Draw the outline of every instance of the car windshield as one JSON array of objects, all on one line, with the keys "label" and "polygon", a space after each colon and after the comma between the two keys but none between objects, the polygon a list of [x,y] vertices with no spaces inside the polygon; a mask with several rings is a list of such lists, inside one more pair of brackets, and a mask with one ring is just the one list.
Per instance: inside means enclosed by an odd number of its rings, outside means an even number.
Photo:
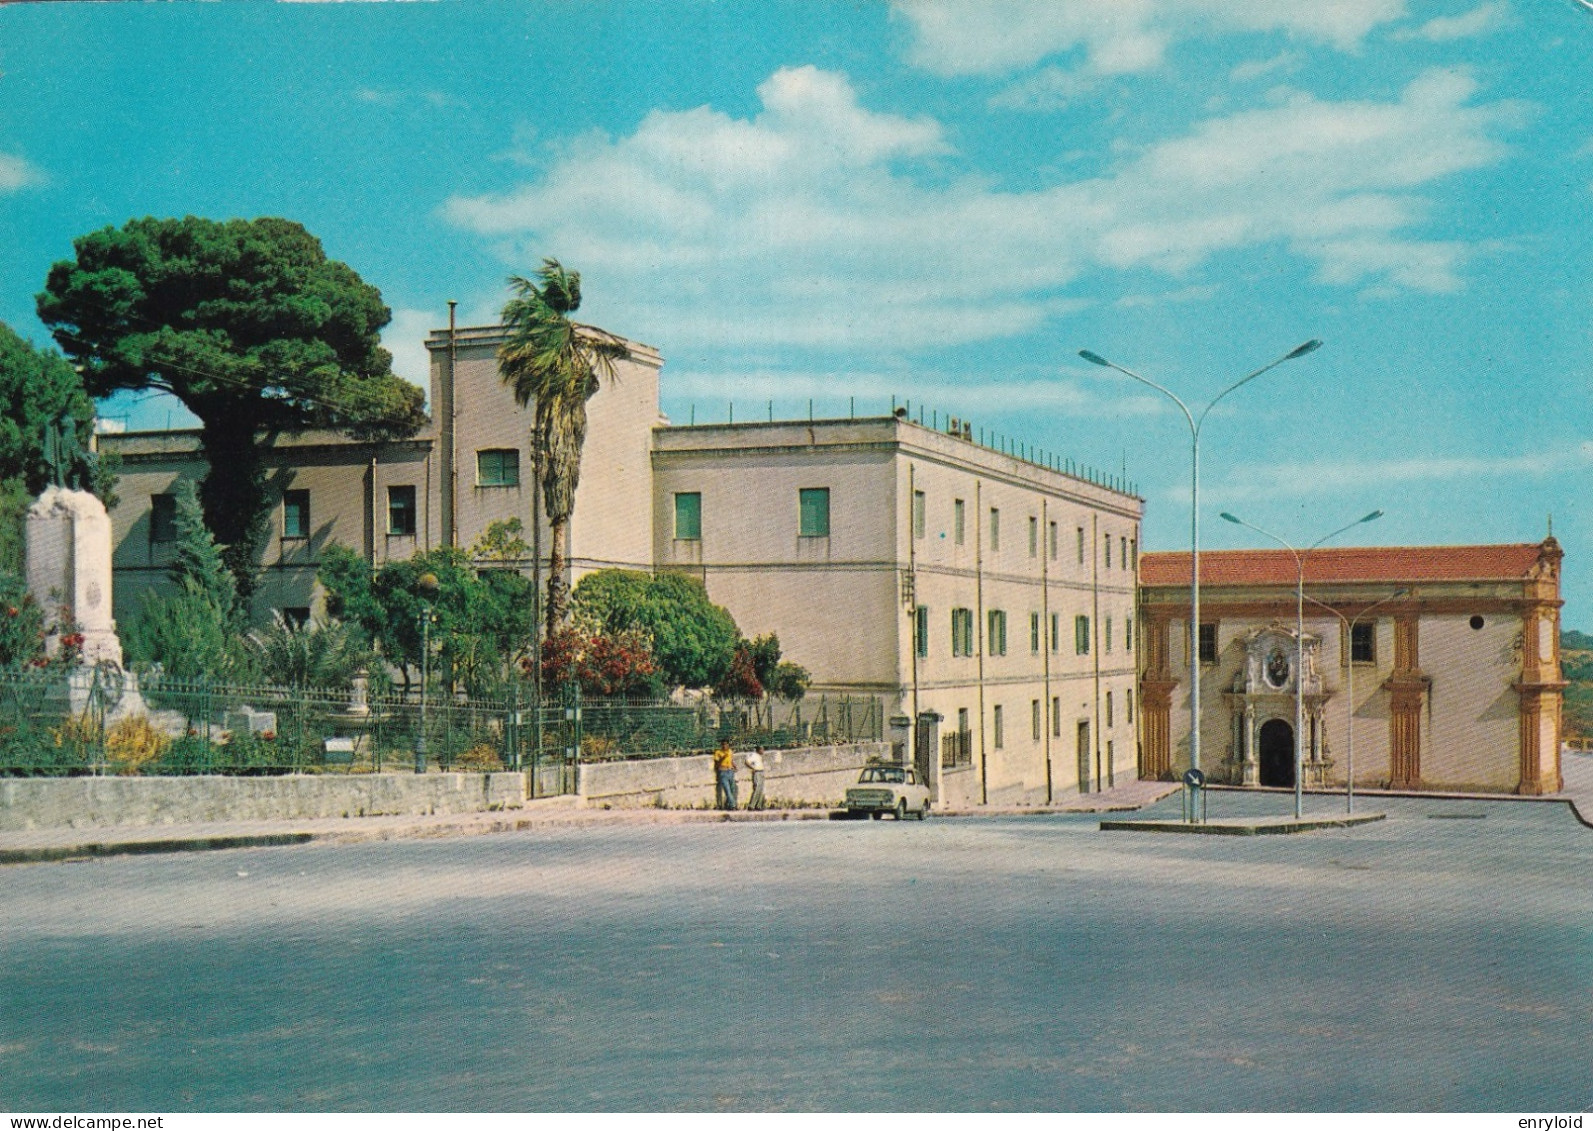
[{"label": "car windshield", "polygon": [[907,780],[906,771],[900,768],[890,767],[873,767],[865,770],[859,779],[860,783],[882,783],[901,784]]}]

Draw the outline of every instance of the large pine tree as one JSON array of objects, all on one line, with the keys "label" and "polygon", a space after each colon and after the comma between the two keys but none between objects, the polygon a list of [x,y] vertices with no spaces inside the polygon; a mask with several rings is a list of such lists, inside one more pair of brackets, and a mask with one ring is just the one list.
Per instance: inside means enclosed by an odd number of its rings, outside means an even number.
[{"label": "large pine tree", "polygon": [[87,391],[98,398],[123,389],[157,389],[176,395],[201,421],[200,445],[210,469],[199,490],[205,517],[245,598],[253,591],[258,550],[274,500],[267,481],[264,449],[275,435],[325,427],[361,437],[409,435],[424,423],[423,392],[391,373],[391,357],[378,338],[391,316],[379,293],[345,264],[328,258],[318,240],[297,223],[280,218],[216,221],[191,216],[183,219],[139,219],[78,238],[75,258],[54,264],[37,302],[38,312],[65,352],[80,366]]}]

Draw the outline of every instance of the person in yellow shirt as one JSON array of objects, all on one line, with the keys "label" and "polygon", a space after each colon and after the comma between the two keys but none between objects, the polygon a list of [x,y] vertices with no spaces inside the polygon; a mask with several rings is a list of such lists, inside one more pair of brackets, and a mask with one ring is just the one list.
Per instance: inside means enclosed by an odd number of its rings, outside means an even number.
[{"label": "person in yellow shirt", "polygon": [[716,807],[725,810],[735,810],[737,806],[737,794],[735,774],[735,758],[728,738],[722,740],[719,747],[712,756],[716,780]]}]

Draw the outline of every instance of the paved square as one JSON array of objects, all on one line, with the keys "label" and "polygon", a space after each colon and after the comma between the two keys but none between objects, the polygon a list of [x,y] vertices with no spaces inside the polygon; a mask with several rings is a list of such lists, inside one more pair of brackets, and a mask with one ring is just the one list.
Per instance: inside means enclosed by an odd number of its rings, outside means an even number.
[{"label": "paved square", "polygon": [[[1238,838],[1097,832],[1094,815],[885,822],[562,827],[473,839],[233,851],[0,868],[0,1108],[12,1110],[1070,1109],[1585,1110],[1593,1100],[1585,1039],[1593,1027],[1593,834],[1559,804],[1368,800],[1388,821],[1290,837]],[[1213,799],[1213,816],[1279,809],[1293,799],[1229,795]],[[1336,811],[1334,799],[1311,798],[1307,813]],[[1177,813],[1176,796],[1146,814]]]}]

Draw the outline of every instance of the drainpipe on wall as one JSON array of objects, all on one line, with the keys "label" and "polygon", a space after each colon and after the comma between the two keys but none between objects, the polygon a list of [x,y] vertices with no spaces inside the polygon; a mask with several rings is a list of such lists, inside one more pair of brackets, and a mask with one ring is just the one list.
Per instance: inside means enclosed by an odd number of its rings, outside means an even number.
[{"label": "drainpipe on wall", "polygon": [[365,528],[364,549],[367,562],[375,566],[376,526],[376,487],[378,460],[377,449],[373,444],[367,472],[365,507]]},{"label": "drainpipe on wall", "polygon": [[1104,780],[1102,761],[1103,743],[1100,724],[1101,686],[1101,647],[1103,641],[1100,616],[1099,572],[1101,553],[1098,514],[1092,512],[1092,561],[1091,565],[1092,587],[1093,685],[1092,720],[1094,755],[1096,774],[1095,792],[1102,791]]},{"label": "drainpipe on wall", "polygon": [[1042,495],[1042,511],[1039,535],[1042,572],[1042,603],[1040,637],[1043,665],[1043,694],[1041,715],[1046,784],[1046,801],[1048,805],[1054,803],[1054,786],[1051,737],[1055,722],[1053,718],[1050,657],[1051,651],[1051,634],[1048,567],[1050,544],[1050,527],[1048,517],[1048,500]]},{"label": "drainpipe on wall", "polygon": [[447,449],[445,453],[447,481],[444,500],[445,512],[444,544],[450,547],[457,546],[457,411],[456,388],[456,300],[449,300],[449,332],[446,421]]},{"label": "drainpipe on wall", "polygon": [[985,612],[983,604],[982,532],[985,519],[982,501],[982,482],[976,479],[974,518],[976,549],[976,624],[980,765],[981,804],[988,804],[985,705]]},{"label": "drainpipe on wall", "polygon": [[911,579],[912,597],[909,607],[910,629],[908,635],[911,660],[911,696],[913,725],[910,730],[912,746],[911,756],[915,765],[917,761],[919,705],[918,636],[918,607],[919,601],[916,585],[916,486],[915,465],[909,462],[909,488],[907,501],[908,557],[908,572]]}]

